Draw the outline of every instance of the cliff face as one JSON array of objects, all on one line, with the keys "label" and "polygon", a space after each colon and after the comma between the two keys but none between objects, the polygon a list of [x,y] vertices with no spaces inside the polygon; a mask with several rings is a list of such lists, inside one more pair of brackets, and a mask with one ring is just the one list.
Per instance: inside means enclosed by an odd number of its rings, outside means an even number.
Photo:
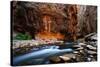
[{"label": "cliff face", "polygon": [[[21,1],[17,2],[13,1],[11,6],[12,12],[12,16],[11,14],[12,20],[12,22],[13,26],[12,24],[13,31],[19,33],[19,32],[22,33],[26,33],[30,35],[34,38],[35,38],[36,34],[40,34],[42,33],[46,35],[49,34],[48,36],[56,37],[67,40],[75,40],[79,37],[81,36],[85,36],[85,35],[93,32],[97,32],[97,7],[95,6],[76,5],[64,4],[58,4],[44,3],[40,3],[24,2],[19,2]],[[62,37],[57,37],[60,36]]]},{"label": "cliff face", "polygon": [[80,5],[79,7],[78,14],[78,26],[77,24],[78,28],[79,32],[80,30],[81,35],[85,36],[85,35],[90,33],[97,32],[97,7],[95,6],[84,6]]}]

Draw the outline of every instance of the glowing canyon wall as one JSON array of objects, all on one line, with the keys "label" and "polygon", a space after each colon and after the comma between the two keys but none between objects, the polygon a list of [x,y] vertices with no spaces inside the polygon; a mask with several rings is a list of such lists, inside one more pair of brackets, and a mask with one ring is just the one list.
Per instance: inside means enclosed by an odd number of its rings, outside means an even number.
[{"label": "glowing canyon wall", "polygon": [[66,40],[70,40],[74,41],[78,39],[79,37],[83,37],[88,34],[93,32],[97,32],[96,27],[97,29],[97,10],[96,12],[97,7],[96,6],[92,6],[88,5],[89,6],[83,5],[77,5],[65,4],[43,3],[24,2],[18,1],[20,2],[13,2],[11,8],[12,6],[12,15],[11,13],[12,19],[12,25],[14,32],[19,33],[19,32],[22,33],[27,33],[33,37],[34,39],[37,36],[43,38],[43,37],[46,38],[52,38],[50,39],[54,38]]}]

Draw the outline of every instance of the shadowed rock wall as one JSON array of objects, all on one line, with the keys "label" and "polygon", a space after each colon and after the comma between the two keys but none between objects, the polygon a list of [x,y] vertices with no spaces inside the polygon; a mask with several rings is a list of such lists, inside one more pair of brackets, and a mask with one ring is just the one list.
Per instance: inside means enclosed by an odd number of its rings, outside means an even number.
[{"label": "shadowed rock wall", "polygon": [[74,41],[79,37],[81,37],[93,32],[97,32],[97,7],[95,6],[78,5],[64,4],[58,4],[44,3],[40,3],[26,2],[16,1],[12,1],[11,5],[12,15],[11,14],[12,20],[12,27],[14,32],[19,33],[19,32],[22,33],[26,33],[30,35],[34,38],[35,38],[35,34],[39,33],[40,32],[45,30],[44,22],[43,20],[44,16],[48,16],[49,17],[51,22],[52,22],[51,24],[50,31],[54,33],[60,32],[61,34],[65,35],[65,40],[74,40]]}]

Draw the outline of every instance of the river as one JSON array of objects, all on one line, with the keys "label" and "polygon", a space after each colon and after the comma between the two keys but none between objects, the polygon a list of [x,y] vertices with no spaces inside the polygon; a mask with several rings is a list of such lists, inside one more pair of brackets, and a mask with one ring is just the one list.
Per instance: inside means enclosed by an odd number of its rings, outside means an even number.
[{"label": "river", "polygon": [[74,50],[68,47],[67,49],[66,46],[66,45],[61,46],[63,47],[59,46],[51,45],[53,46],[47,46],[43,47],[40,49],[34,51],[34,50],[29,53],[22,55],[14,57],[13,56],[12,65],[16,66],[17,65],[25,65],[29,64],[32,65],[45,64],[49,64],[48,58],[55,56],[59,56],[66,53],[70,53]]}]

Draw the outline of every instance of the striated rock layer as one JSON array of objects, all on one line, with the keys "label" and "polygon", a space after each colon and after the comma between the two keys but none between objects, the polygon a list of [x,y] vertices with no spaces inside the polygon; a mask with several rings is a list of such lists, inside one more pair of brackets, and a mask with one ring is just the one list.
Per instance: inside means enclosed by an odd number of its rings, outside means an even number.
[{"label": "striated rock layer", "polygon": [[[79,5],[63,4],[47,3],[42,3],[28,2],[16,1],[12,1],[11,6],[12,15],[11,13],[12,20],[12,24],[13,32],[17,34],[18,33],[26,33],[32,36],[32,37],[34,40],[37,36],[41,38],[42,36],[41,32],[42,33],[44,34],[43,37],[45,34],[45,38],[48,38],[48,36],[53,38],[62,39],[68,41],[74,41],[78,39],[79,37],[83,37],[88,34],[93,32],[97,32],[97,8],[96,6],[84,5]],[[59,33],[59,38],[58,36]],[[47,33],[48,35],[46,35]]]}]

